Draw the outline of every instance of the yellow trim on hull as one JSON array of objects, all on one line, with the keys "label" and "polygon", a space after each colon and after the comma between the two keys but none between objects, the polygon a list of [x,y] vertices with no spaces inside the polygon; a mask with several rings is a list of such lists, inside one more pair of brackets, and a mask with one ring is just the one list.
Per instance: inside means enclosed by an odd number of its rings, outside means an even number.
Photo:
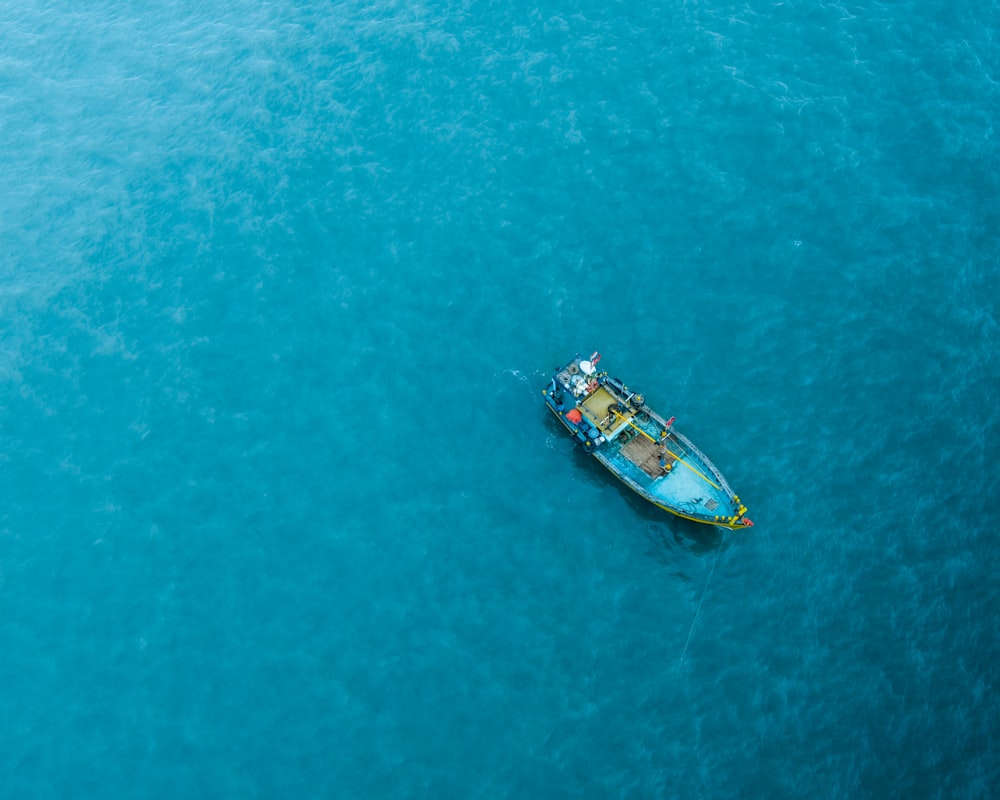
[{"label": "yellow trim on hull", "polygon": [[690,516],[674,510],[652,499],[645,495],[635,491],[623,478],[600,459],[598,458],[599,463],[607,469],[615,477],[621,482],[645,500],[655,506],[675,516],[691,521],[703,524],[722,527],[735,530],[744,528],[743,523],[738,524],[714,520],[708,520]]}]

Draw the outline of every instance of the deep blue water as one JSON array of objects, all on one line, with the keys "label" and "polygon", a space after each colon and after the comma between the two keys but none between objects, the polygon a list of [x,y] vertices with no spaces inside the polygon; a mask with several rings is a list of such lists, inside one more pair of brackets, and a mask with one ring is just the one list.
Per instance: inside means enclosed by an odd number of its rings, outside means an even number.
[{"label": "deep blue water", "polygon": [[[6,2],[0,26],[0,796],[15,798],[234,797],[989,798],[1000,784],[1000,544],[1000,329],[1000,147],[1000,6],[993,2],[763,3],[227,2],[214,3]],[[749,507],[757,527],[731,534],[675,520],[636,499],[568,442],[540,403],[549,370],[575,352],[595,350],[711,456]]]}]

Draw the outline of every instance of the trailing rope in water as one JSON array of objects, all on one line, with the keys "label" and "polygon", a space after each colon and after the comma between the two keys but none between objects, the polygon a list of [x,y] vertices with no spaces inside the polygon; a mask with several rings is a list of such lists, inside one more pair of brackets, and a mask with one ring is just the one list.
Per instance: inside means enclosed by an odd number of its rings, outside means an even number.
[{"label": "trailing rope in water", "polygon": [[679,662],[679,668],[682,667],[685,656],[699,615],[712,577],[716,566],[721,557],[722,549],[722,544],[721,542],[715,559],[714,560],[701,595],[701,597],[691,624],[687,638]]}]

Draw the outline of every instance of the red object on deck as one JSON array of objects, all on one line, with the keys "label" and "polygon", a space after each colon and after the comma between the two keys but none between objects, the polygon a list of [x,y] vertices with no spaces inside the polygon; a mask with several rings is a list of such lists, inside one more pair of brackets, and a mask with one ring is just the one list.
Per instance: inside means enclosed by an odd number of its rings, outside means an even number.
[{"label": "red object on deck", "polygon": [[566,415],[567,419],[575,424],[579,424],[582,419],[582,415],[578,408],[572,408]]},{"label": "red object on deck", "polygon": [[753,527],[754,523],[748,518],[743,517],[745,518],[742,519],[742,524],[747,527]]},{"label": "red object on deck", "polygon": [[602,357],[598,351],[594,351],[590,358],[590,362],[594,368],[598,364]]},{"label": "red object on deck", "polygon": [[674,422],[676,418],[677,417],[673,416],[667,421],[666,426],[666,428],[670,428],[670,427]]}]

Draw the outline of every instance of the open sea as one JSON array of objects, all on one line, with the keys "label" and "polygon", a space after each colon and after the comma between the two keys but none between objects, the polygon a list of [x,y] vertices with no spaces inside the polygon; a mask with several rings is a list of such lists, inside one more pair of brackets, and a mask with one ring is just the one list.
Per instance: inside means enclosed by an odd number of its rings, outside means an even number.
[{"label": "open sea", "polygon": [[[139,2],[4,1],[0,37],[0,798],[482,798],[993,798],[1000,787],[1000,14],[998,0],[485,2],[450,0]],[[638,499],[574,445],[541,402],[552,368],[598,348],[610,373],[624,379],[711,457],[749,508],[755,528],[731,533],[679,520]]]}]

